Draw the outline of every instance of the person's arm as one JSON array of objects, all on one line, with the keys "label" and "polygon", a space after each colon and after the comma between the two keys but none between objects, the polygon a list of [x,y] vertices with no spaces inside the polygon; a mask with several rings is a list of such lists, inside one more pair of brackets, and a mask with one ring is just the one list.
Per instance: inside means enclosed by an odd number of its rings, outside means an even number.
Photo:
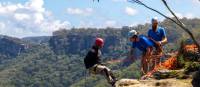
[{"label": "person's arm", "polygon": [[151,31],[150,29],[148,32],[148,38],[152,41],[157,45],[162,45],[160,43],[152,38],[150,33]]},{"label": "person's arm", "polygon": [[159,42],[162,44],[166,44],[168,42],[167,37],[163,37],[162,41]]},{"label": "person's arm", "polygon": [[128,53],[129,57],[133,55],[134,49],[135,48],[131,48],[129,54]]},{"label": "person's arm", "polygon": [[163,29],[162,28],[163,37],[161,41],[159,42],[162,44],[166,44],[168,42],[166,34],[166,31]]},{"label": "person's arm", "polygon": [[148,59],[150,58],[152,54],[152,49],[153,51],[152,47],[148,47],[146,50],[145,54],[144,55],[145,58]]},{"label": "person's arm", "polygon": [[148,38],[153,41],[156,45],[160,45],[165,44],[168,42],[167,37],[163,37],[161,41],[157,41],[153,39],[150,37]]},{"label": "person's arm", "polygon": [[152,53],[153,48],[154,44],[148,39],[141,39],[141,40],[145,46],[146,48],[145,56],[147,56],[147,57],[151,55]]},{"label": "person's arm", "polygon": [[132,47],[130,50],[129,57],[128,55],[128,60],[124,60],[127,61],[135,61],[133,53],[135,50],[136,49]]}]

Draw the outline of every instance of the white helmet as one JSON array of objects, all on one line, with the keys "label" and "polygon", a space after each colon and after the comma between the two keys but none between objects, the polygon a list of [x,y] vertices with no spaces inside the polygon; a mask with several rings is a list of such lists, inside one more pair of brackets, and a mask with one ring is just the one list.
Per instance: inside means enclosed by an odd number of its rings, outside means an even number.
[{"label": "white helmet", "polygon": [[134,36],[134,35],[138,35],[138,32],[136,30],[132,30],[128,32],[128,37],[130,38]]},{"label": "white helmet", "polygon": [[153,25],[154,21],[158,21],[158,19],[159,18],[155,17],[153,18],[152,18],[151,22]]}]

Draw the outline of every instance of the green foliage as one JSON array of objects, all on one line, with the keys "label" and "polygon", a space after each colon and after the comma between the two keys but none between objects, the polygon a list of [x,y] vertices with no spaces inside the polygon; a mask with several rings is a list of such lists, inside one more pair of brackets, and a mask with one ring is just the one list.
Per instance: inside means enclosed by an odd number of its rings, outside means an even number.
[{"label": "green foliage", "polygon": [[136,62],[132,64],[128,67],[124,69],[120,70],[118,74],[120,79],[123,78],[130,78],[139,79],[141,77],[140,66],[140,61],[136,61]]},{"label": "green foliage", "polygon": [[177,67],[179,68],[183,68],[185,64],[185,61],[183,55],[179,55],[177,58],[177,65],[178,63]]},{"label": "green foliage", "polygon": [[173,71],[168,71],[162,72],[158,71],[152,75],[155,77],[153,78],[157,79],[161,79],[172,78],[177,77],[178,73],[179,72]]},{"label": "green foliage", "polygon": [[200,69],[200,63],[198,62],[186,62],[185,67],[185,72],[184,70],[185,74],[188,74],[192,72],[197,71]]},{"label": "green foliage", "polygon": [[[34,46],[36,47],[30,49],[25,53],[22,54],[12,61],[10,61],[8,65],[2,66],[1,66],[2,70],[1,69],[0,76],[4,76],[0,78],[0,83],[1,81],[2,83],[1,79],[9,79],[9,80],[3,83],[2,84],[2,85],[7,86],[12,85],[18,87],[44,87],[44,86],[51,87],[65,87],[70,85],[78,81],[83,77],[84,73],[83,61],[80,56],[75,56],[75,55],[68,57],[70,56],[64,55],[55,55],[48,47],[44,46]],[[6,67],[4,68],[2,68],[2,67]]]},{"label": "green foliage", "polygon": [[190,77],[184,73],[179,73],[176,78],[177,79],[186,79]]},{"label": "green foliage", "polygon": [[[127,32],[132,29],[138,30],[142,34],[146,35],[150,24],[143,25],[139,25],[135,27],[112,28],[100,29],[81,29],[63,30],[55,31],[52,37],[34,38],[23,38],[26,40],[34,42],[34,45],[20,53],[19,54],[18,49],[21,49],[21,44],[26,43],[18,39],[14,38],[14,39],[11,38],[1,39],[1,43],[6,46],[1,45],[0,58],[0,87],[81,87],[85,86],[85,84],[89,87],[109,87],[109,85],[104,77],[97,75],[93,76],[88,74],[85,81],[85,68],[83,63],[83,59],[87,51],[93,43],[95,37],[99,36],[105,39],[105,47],[101,50],[103,50],[103,61],[107,61],[113,59],[122,59],[126,58],[128,49],[127,44],[128,41],[127,36]],[[188,37],[178,26],[168,20],[165,20],[159,24],[162,26],[166,27],[167,34],[169,42],[167,46],[167,51],[173,49],[177,50],[179,48],[179,44],[182,39],[187,39]],[[118,79],[127,78],[132,78],[137,79],[141,77],[140,66],[140,60],[132,64],[126,68],[119,63],[108,65],[113,70],[115,70],[114,73]],[[193,20],[186,19],[182,19],[187,26],[193,31],[196,37],[199,37],[200,21],[199,19],[191,19]],[[197,64],[185,64],[186,72],[196,70],[199,65]],[[185,61],[181,55],[178,59],[182,67]],[[10,45],[6,44],[11,41]]]}]

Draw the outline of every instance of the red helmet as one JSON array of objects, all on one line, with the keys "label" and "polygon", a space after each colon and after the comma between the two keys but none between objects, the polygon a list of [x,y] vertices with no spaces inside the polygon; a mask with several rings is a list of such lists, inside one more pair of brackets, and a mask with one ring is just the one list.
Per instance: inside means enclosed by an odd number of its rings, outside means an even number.
[{"label": "red helmet", "polygon": [[102,47],[103,47],[104,43],[104,40],[101,38],[96,38],[95,43],[95,45]]}]

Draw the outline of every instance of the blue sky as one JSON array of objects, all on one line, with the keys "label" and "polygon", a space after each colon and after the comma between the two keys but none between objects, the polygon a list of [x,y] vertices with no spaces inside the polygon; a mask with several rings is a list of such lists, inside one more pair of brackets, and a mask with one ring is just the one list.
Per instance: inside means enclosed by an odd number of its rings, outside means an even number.
[{"label": "blue sky", "polygon": [[[113,27],[130,26],[134,26],[140,24],[149,23],[152,17],[157,17],[161,22],[164,18],[159,15],[158,14],[147,9],[142,6],[136,4],[130,3],[125,0],[100,0],[100,2],[93,2],[93,0],[0,0],[0,34],[18,37],[33,36],[51,35],[52,32],[61,28],[65,28],[69,29],[72,27],[84,27],[86,28],[91,27],[95,27],[99,28],[104,27]],[[200,5],[200,1],[196,0],[167,0],[168,3],[180,18],[184,17],[191,18],[200,18],[200,11],[199,13]],[[165,14],[170,16],[170,14],[162,4],[161,0],[142,0],[143,2],[156,9],[157,9]]]}]

